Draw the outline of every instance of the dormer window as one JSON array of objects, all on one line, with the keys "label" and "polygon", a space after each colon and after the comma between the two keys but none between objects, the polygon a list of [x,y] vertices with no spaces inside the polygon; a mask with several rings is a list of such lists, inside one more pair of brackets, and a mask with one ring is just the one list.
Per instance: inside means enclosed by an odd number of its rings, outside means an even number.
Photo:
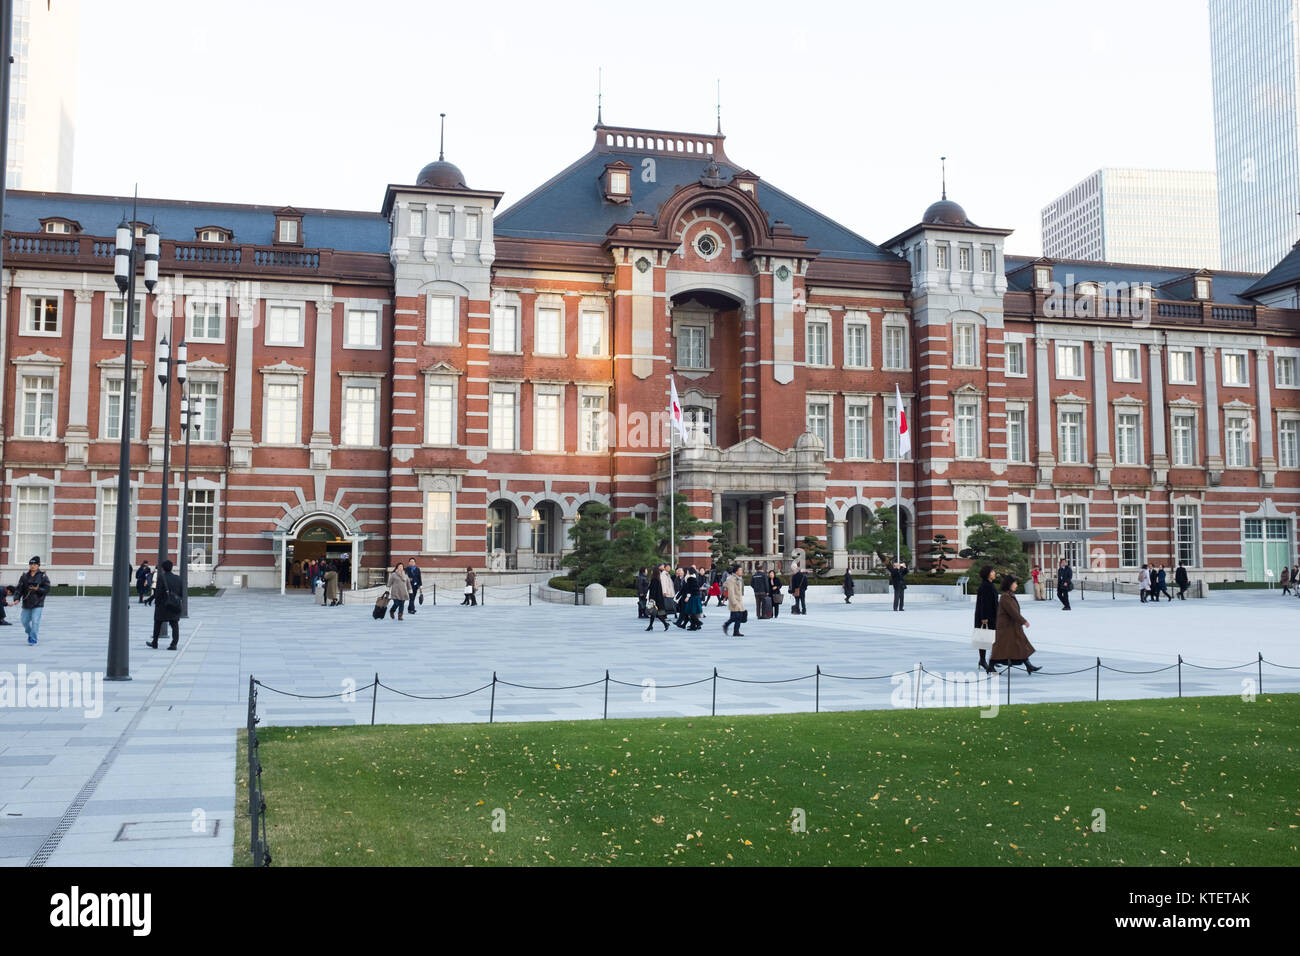
[{"label": "dormer window", "polygon": [[619,203],[628,202],[630,198],[630,182],[631,166],[621,161],[617,161],[606,166],[604,177],[604,192],[606,200]]},{"label": "dormer window", "polygon": [[1046,290],[1050,289],[1052,281],[1052,269],[1048,266],[1035,266],[1035,287],[1040,290]]},{"label": "dormer window", "polygon": [[1212,290],[1210,278],[1202,276],[1195,279],[1195,298],[1199,300],[1206,301],[1211,299]]},{"label": "dormer window", "polygon": [[48,234],[65,235],[78,233],[82,232],[80,223],[72,220],[56,217],[41,220],[42,231]]},{"label": "dormer window", "polygon": [[225,243],[230,242],[233,238],[233,234],[230,230],[223,227],[213,226],[206,226],[196,230],[197,241],[211,243]]},{"label": "dormer window", "polygon": [[1097,295],[1098,287],[1094,282],[1084,282],[1077,285],[1075,293],[1079,296],[1093,296]]},{"label": "dormer window", "polygon": [[301,212],[292,207],[285,207],[275,210],[276,221],[275,230],[275,244],[302,245],[303,241],[302,216]]}]

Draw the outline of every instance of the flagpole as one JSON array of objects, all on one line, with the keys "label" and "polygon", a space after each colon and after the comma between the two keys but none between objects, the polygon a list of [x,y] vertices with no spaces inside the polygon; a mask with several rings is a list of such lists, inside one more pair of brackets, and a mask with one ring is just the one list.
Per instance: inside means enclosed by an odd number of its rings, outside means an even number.
[{"label": "flagpole", "polygon": [[896,457],[896,537],[896,551],[895,549],[896,562],[901,561],[901,487],[900,470],[901,452]]},{"label": "flagpole", "polygon": [[676,566],[675,559],[675,437],[675,420],[671,423],[670,432],[670,493],[669,498],[670,520],[670,568],[675,571]]}]

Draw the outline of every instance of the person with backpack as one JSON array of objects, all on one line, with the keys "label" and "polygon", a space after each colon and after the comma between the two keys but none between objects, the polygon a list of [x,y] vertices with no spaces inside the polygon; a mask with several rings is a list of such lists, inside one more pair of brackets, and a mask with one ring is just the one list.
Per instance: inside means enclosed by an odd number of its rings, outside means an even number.
[{"label": "person with backpack", "polygon": [[172,640],[167,650],[178,650],[179,632],[179,622],[182,606],[182,589],[179,576],[173,573],[173,563],[169,560],[164,560],[158,569],[154,609],[154,624],[152,640],[146,645],[154,649],[158,649],[158,640],[165,624],[170,624]]},{"label": "person with backpack", "polygon": [[45,598],[51,587],[48,576],[41,570],[39,557],[34,556],[30,559],[28,570],[20,577],[16,590],[16,597],[22,606],[21,621],[27,635],[29,645],[36,645],[38,641],[38,633]]}]

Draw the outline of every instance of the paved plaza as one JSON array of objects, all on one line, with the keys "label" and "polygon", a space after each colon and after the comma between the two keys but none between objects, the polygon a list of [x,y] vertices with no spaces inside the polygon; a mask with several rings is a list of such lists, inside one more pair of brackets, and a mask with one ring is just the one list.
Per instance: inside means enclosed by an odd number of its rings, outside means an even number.
[{"label": "paved plaza", "polygon": [[[262,726],[369,723],[373,707],[378,723],[536,720],[599,719],[605,706],[607,668],[609,717],[709,715],[715,690],[718,714],[804,711],[837,710],[977,702],[942,698],[948,680],[976,679],[969,637],[973,606],[966,601],[926,601],[920,588],[905,613],[894,613],[886,597],[858,595],[850,606],[828,587],[814,590],[808,616],[747,623],[743,640],[723,636],[724,611],[710,607],[703,631],[646,631],[627,601],[599,608],[527,602],[526,589],[490,595],[486,607],[426,604],[404,622],[372,620],[369,602],[325,609],[303,594],[245,591],[192,600],[178,653],[146,648],[153,611],[132,602],[131,682],[103,683],[101,700],[59,707],[26,698],[0,708],[0,864],[93,865],[230,865],[233,848],[236,731],[245,724],[249,674],[266,685],[258,697]],[[1012,703],[1092,699],[1097,691],[1096,658],[1101,657],[1100,696],[1115,699],[1177,695],[1179,668],[1141,674],[1183,661],[1183,695],[1237,694],[1258,689],[1256,657],[1300,668],[1300,600],[1257,592],[1215,592],[1212,599],[1143,607],[1134,597],[1090,596],[1066,613],[1054,602],[1022,601],[1041,674],[1012,676]],[[103,671],[106,657],[108,598],[49,598],[37,647],[27,646],[21,627],[0,628],[0,678]],[[1300,671],[1264,665],[1261,678],[1266,693],[1300,692]],[[919,664],[937,677],[909,683]],[[479,692],[441,701],[400,696],[447,697],[480,688]],[[341,695],[302,699],[276,694]],[[377,672],[383,688],[366,690]],[[529,689],[583,684],[568,690]]]}]

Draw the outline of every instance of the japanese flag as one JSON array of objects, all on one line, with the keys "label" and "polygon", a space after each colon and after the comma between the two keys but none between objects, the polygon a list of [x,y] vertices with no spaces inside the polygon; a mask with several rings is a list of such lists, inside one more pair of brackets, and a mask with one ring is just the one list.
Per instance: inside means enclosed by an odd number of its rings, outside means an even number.
[{"label": "japanese flag", "polygon": [[896,383],[896,405],[898,420],[899,435],[898,442],[898,458],[908,457],[911,451],[911,442],[905,410],[898,385]]},{"label": "japanese flag", "polygon": [[675,385],[675,380],[670,377],[670,412],[672,424],[678,429],[684,444],[689,443],[688,436],[684,421],[684,416]]}]

